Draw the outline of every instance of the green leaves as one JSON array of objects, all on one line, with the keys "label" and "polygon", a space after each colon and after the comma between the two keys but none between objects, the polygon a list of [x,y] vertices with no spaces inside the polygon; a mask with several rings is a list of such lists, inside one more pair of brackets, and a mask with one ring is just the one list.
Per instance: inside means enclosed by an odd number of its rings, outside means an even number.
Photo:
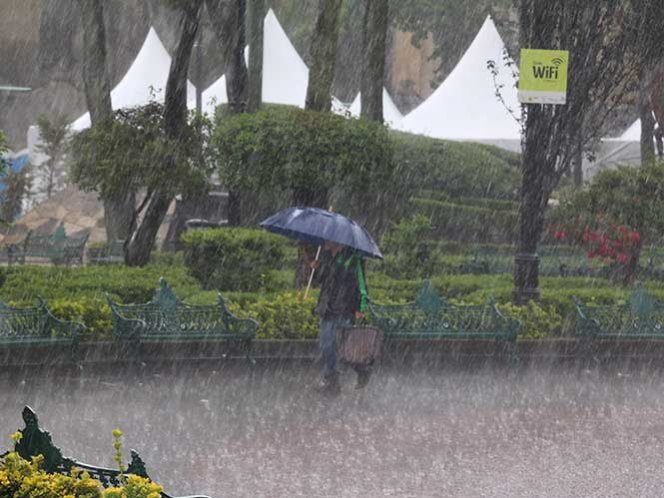
[{"label": "green leaves", "polygon": [[[163,114],[163,104],[152,102],[144,106],[119,110],[114,113],[113,118],[90,128],[74,136],[71,141],[70,148],[72,158],[71,177],[81,188],[99,192],[102,199],[123,199],[128,192],[136,192],[141,189],[168,191],[174,195],[178,193],[194,193],[204,190],[211,167],[205,140],[209,133],[209,122],[199,116],[191,117],[178,141],[169,140],[165,132]],[[176,157],[175,168],[167,161],[172,154]]]},{"label": "green leaves", "polygon": [[321,113],[284,106],[266,106],[255,114],[242,114],[219,119],[212,140],[218,163],[220,177],[232,190],[251,189],[259,191],[273,189],[292,190],[304,188],[315,190],[341,186],[354,191],[362,191],[372,187],[381,188],[377,183],[385,184],[392,171],[392,149],[386,129],[380,125],[360,120],[351,120],[329,113]]}]

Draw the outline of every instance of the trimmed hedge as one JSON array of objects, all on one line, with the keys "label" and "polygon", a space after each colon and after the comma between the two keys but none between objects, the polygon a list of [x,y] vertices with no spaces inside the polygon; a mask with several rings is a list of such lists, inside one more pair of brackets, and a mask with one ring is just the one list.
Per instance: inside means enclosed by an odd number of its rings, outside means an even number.
[{"label": "trimmed hedge", "polygon": [[430,217],[433,224],[435,234],[440,237],[475,242],[499,242],[508,243],[516,240],[518,232],[518,212],[502,211],[491,208],[486,208],[420,198],[411,198],[411,212],[424,214]]},{"label": "trimmed hedge", "polygon": [[[82,321],[89,328],[85,340],[111,339],[112,335],[110,310],[106,303],[104,292],[108,292],[121,301],[131,303],[145,302],[150,299],[161,275],[165,276],[179,297],[190,304],[214,304],[218,292],[203,290],[197,281],[187,274],[187,270],[181,267],[147,266],[143,268],[108,267],[86,268],[66,268],[22,266],[3,269],[5,282],[0,291],[0,298],[9,303],[19,305],[34,305],[37,294],[44,296],[56,316],[63,319]],[[607,280],[599,278],[571,277],[562,278],[544,277],[540,279],[541,300],[526,307],[516,307],[511,304],[512,288],[512,275],[445,275],[437,274],[430,280],[443,296],[455,304],[482,304],[491,296],[495,298],[501,310],[525,321],[521,337],[535,338],[572,335],[576,317],[572,296],[576,296],[584,302],[597,305],[626,304],[631,289],[612,286]],[[231,311],[242,317],[252,317],[259,321],[258,339],[315,338],[318,332],[318,318],[312,313],[317,297],[317,290],[306,300],[293,291],[273,290],[257,292],[222,292]],[[414,299],[422,285],[422,279],[397,279],[375,270],[382,263],[372,263],[367,272],[369,294],[376,303],[404,303]],[[659,281],[648,281],[643,284],[656,298],[664,301],[664,284]],[[292,270],[275,271],[275,278],[284,284],[292,280]]]},{"label": "trimmed hedge", "polygon": [[219,229],[199,229],[186,232],[181,239],[185,247],[185,263],[191,273],[206,290],[213,289],[228,291],[253,291],[268,287],[272,269],[282,267],[285,261],[286,249],[289,244],[285,238],[260,230],[244,228],[221,228]]},{"label": "trimmed hedge", "polygon": [[390,132],[394,148],[394,159],[400,186],[413,192],[424,190],[443,191],[453,197],[515,199],[520,186],[519,155],[490,146],[471,143],[448,141],[400,132]]},{"label": "trimmed hedge", "polygon": [[517,212],[519,209],[519,203],[514,200],[486,198],[460,197],[453,197],[444,191],[422,190],[414,197],[457,204],[462,205],[487,208],[503,211],[510,211]]}]

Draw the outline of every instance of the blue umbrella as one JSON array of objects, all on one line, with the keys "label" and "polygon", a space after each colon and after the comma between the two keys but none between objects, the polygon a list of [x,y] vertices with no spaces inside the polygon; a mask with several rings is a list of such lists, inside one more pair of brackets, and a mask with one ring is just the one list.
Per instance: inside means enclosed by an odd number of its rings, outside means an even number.
[{"label": "blue umbrella", "polygon": [[366,256],[382,260],[383,256],[377,244],[363,227],[353,220],[341,214],[320,209],[307,207],[303,208],[291,207],[278,212],[260,223],[261,227],[267,230],[287,237],[312,243],[321,246],[327,240],[347,246],[356,250]]}]

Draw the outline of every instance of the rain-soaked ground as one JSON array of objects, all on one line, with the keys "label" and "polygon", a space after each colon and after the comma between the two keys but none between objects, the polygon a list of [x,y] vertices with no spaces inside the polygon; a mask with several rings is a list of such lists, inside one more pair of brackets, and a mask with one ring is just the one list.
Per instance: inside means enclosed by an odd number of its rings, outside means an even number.
[{"label": "rain-soaked ground", "polygon": [[493,367],[449,368],[419,366],[381,369],[364,392],[353,391],[353,374],[345,373],[343,395],[335,400],[324,399],[310,389],[316,368],[308,363],[261,364],[251,380],[244,362],[161,368],[148,367],[141,378],[121,367],[104,372],[87,370],[82,381],[51,370],[31,375],[0,373],[0,432],[7,436],[21,426],[20,412],[24,404],[32,405],[65,453],[91,463],[113,466],[111,432],[117,426],[125,432],[125,447],[139,450],[154,478],[172,493],[206,493],[215,498],[236,497],[664,497],[664,373],[655,370],[611,368],[579,370],[569,367],[532,367],[518,371]]}]

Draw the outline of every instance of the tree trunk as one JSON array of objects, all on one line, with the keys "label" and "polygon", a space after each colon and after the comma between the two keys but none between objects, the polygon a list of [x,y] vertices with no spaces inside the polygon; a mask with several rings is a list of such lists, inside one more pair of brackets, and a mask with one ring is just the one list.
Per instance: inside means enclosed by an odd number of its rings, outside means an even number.
[{"label": "tree trunk", "polygon": [[128,192],[125,198],[120,200],[104,200],[104,219],[107,241],[118,240],[128,240],[131,235],[130,231],[131,227],[131,223],[136,205],[136,196],[134,192]]},{"label": "tree trunk", "polygon": [[210,18],[222,52],[225,65],[226,87],[229,106],[232,113],[240,113],[246,111],[247,99],[247,68],[244,56],[244,48],[246,43],[245,28],[245,22],[246,0],[207,0],[206,4]]},{"label": "tree trunk", "polygon": [[[110,118],[113,114],[110,83],[107,68],[107,54],[103,4],[103,0],[78,0],[83,29],[83,75],[87,106],[90,114],[92,126],[96,125]],[[134,209],[133,202],[135,198],[134,192],[129,192],[124,199],[103,199],[106,234],[107,240],[127,240]]]},{"label": "tree trunk", "polygon": [[576,136],[575,139],[577,147],[574,153],[572,160],[572,170],[574,185],[576,189],[581,189],[583,185],[583,132],[582,127],[580,127]]},{"label": "tree trunk", "polygon": [[363,40],[363,58],[361,92],[361,117],[372,121],[383,122],[383,94],[385,67],[386,45],[389,11],[389,5],[388,0],[365,0],[365,4]]},{"label": "tree trunk", "polygon": [[335,71],[336,51],[339,28],[339,16],[342,0],[319,0],[318,14],[312,39],[310,52],[312,64],[309,76],[305,108],[311,110],[322,112],[329,112],[331,108],[331,90]]},{"label": "tree trunk", "polygon": [[639,113],[641,124],[640,149],[641,155],[641,164],[645,165],[654,161],[655,159],[654,134],[655,121],[652,114],[651,97],[650,99],[652,84],[652,67],[643,68],[639,83]]},{"label": "tree trunk", "polygon": [[247,0],[247,11],[249,35],[249,57],[248,80],[248,93],[247,112],[253,113],[259,109],[262,103],[262,91],[264,39],[264,20],[266,13],[266,7],[265,0]]},{"label": "tree trunk", "polygon": [[108,119],[112,114],[111,89],[107,69],[106,39],[104,21],[103,0],[78,0],[83,26],[83,75],[87,105],[93,125]]},{"label": "tree trunk", "polygon": [[[187,76],[193,48],[200,22],[201,3],[193,2],[181,7],[182,13],[180,21],[180,36],[171,65],[166,87],[164,113],[164,122],[166,137],[171,143],[176,144],[181,140],[187,120],[186,92],[187,88]],[[166,191],[156,191],[148,203],[145,214],[126,247],[125,260],[129,266],[143,266],[149,262],[151,251],[154,245],[158,231],[172,201],[174,197]],[[177,152],[173,152],[167,159],[169,166],[175,171],[177,159]]]},{"label": "tree trunk", "polygon": [[[207,0],[207,6],[214,29],[224,54],[227,98],[230,112],[236,114],[245,112],[247,108],[248,81],[247,68],[244,56],[244,48],[246,43],[245,26],[246,0],[232,0],[224,2],[223,0]],[[241,197],[238,191],[229,190],[228,194],[227,215],[229,226],[240,226],[242,221],[241,210]]]}]

